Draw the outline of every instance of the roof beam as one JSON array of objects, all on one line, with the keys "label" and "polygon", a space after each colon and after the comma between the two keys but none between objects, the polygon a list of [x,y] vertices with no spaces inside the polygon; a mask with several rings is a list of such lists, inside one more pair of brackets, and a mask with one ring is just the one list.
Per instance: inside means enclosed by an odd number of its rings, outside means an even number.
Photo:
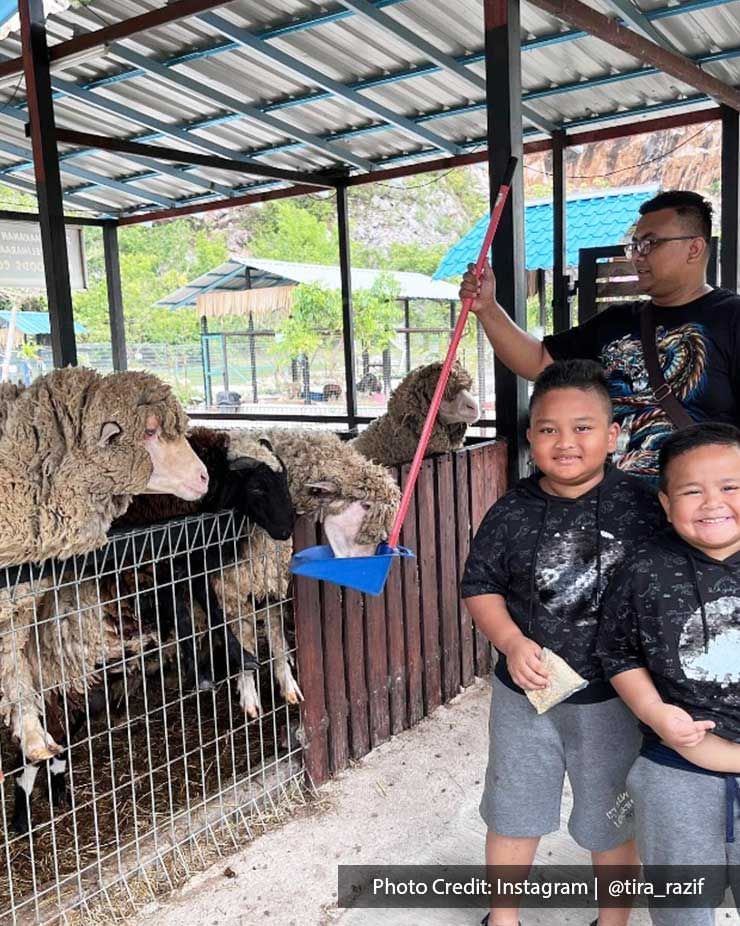
[{"label": "roof beam", "polygon": [[366,171],[372,169],[372,162],[353,154],[348,148],[328,142],[314,134],[303,130],[259,109],[206,86],[202,79],[196,79],[181,72],[165,66],[120,44],[114,44],[108,48],[108,54],[132,64],[144,71],[190,92],[212,104],[216,104],[269,127],[278,132],[303,142],[307,146],[314,148],[344,163],[348,163]]},{"label": "roof beam", "polygon": [[102,136],[84,132],[60,129],[57,134],[60,142],[66,144],[81,145],[107,151],[136,154],[156,160],[160,159],[180,163],[188,163],[221,170],[231,171],[322,188],[333,188],[336,184],[336,180],[316,173],[302,172],[271,167],[263,164],[246,164],[238,158],[231,159],[199,154],[185,150],[159,146],[146,145],[113,137]]},{"label": "roof beam", "polygon": [[653,25],[640,9],[630,0],[607,0],[625,22],[646,39],[655,43],[667,50],[676,51],[672,45]]},{"label": "roof beam", "polygon": [[[64,200],[73,206],[102,215],[113,215],[113,212],[108,204],[89,199],[85,196],[78,196],[73,192],[67,193],[63,192],[62,195]],[[21,179],[21,178],[8,176],[2,178],[2,184],[10,186],[37,197],[35,183]]]},{"label": "roof beam", "polygon": [[[49,58],[51,62],[60,61],[98,48],[102,49],[107,44],[196,14],[202,11],[226,4],[229,0],[176,0],[165,6],[130,18],[56,44],[49,47]],[[0,77],[10,76],[22,73],[22,59],[18,57],[0,64]]]},{"label": "roof beam", "polygon": [[[116,190],[142,202],[155,202],[165,207],[172,207],[176,203],[172,200],[136,186],[69,163],[60,162],[59,169],[64,172],[88,181],[98,186]],[[14,157],[25,159],[32,158],[32,152],[28,149],[0,139],[0,150]]]},{"label": "roof beam", "polygon": [[315,68],[278,49],[244,29],[213,13],[205,13],[198,16],[200,20],[233,40],[306,79],[376,117],[395,126],[410,135],[431,144],[435,147],[453,154],[458,153],[460,149],[456,144],[420,126],[411,119],[396,113],[384,106],[371,100],[344,84],[331,78]]},{"label": "roof beam", "polygon": [[[390,16],[377,8],[367,0],[338,0],[342,5],[363,17],[372,21],[423,54],[431,61],[445,71],[461,79],[481,93],[485,94],[486,79],[472,72],[452,56],[444,53]],[[522,113],[525,118],[544,131],[551,133],[556,132],[558,127],[530,107],[522,106]]]},{"label": "roof beam", "polygon": [[571,25],[581,29],[647,64],[653,66],[736,110],[740,110],[740,91],[709,75],[688,58],[663,48],[635,33],[577,0],[527,0],[532,6],[551,14]]}]

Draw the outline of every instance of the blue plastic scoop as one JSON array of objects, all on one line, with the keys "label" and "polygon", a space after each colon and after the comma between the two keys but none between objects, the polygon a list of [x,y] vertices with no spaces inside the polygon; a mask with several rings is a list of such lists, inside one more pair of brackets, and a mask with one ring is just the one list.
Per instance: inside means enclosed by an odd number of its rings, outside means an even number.
[{"label": "blue plastic scoop", "polygon": [[[399,537],[442,399],[473,300],[464,299],[412,463],[396,517],[387,542],[379,545],[374,555],[363,557],[335,557],[330,546],[324,545],[310,547],[296,554],[291,560],[290,571],[294,574],[330,582],[372,595],[379,595],[382,591],[393,563],[403,557],[414,557],[413,551],[398,545]],[[480,277],[492,244],[509,191],[512,178],[517,165],[517,159],[512,157],[509,161],[497,195],[489,224],[476,265],[476,274]]]}]

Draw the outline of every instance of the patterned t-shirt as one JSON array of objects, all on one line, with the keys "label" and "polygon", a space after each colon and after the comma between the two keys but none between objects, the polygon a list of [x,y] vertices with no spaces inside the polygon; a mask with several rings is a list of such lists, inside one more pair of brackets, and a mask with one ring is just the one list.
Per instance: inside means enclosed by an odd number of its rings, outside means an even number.
[{"label": "patterned t-shirt", "polygon": [[[691,417],[697,421],[711,420],[740,424],[740,296],[725,289],[715,289],[700,298],[677,308],[653,306],[659,360],[666,380]],[[674,427],[654,397],[650,387],[641,344],[639,317],[643,301],[615,305],[581,325],[559,334],[546,337],[543,343],[553,359],[585,358],[595,360],[604,366],[609,380],[616,420],[622,425],[623,453],[616,463],[620,468],[635,475],[656,478],[658,473],[658,454],[661,444]]]},{"label": "patterned t-shirt", "polygon": [[715,721],[714,733],[740,743],[740,553],[720,562],[690,546],[668,530],[640,549],[617,571],[605,596],[597,649],[607,678],[635,668],[647,669],[662,699],[687,711],[694,719]]}]

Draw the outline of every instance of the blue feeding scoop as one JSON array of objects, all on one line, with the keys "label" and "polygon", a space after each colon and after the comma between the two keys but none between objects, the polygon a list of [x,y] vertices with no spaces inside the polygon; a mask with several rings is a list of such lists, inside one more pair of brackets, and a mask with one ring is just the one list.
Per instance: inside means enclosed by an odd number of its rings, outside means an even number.
[{"label": "blue feeding scoop", "polygon": [[[375,596],[381,593],[393,563],[401,558],[415,556],[410,550],[398,545],[403,522],[407,513],[443,395],[474,297],[468,297],[463,302],[450,342],[408,475],[398,511],[386,543],[381,543],[372,557],[335,557],[331,547],[326,545],[310,547],[295,555],[291,561],[290,570],[293,574],[331,582]],[[509,161],[501,183],[475,269],[476,276],[480,279],[507,199],[517,159],[512,157]]]},{"label": "blue feeding scoop", "polygon": [[331,547],[327,545],[309,547],[293,556],[289,570],[294,574],[349,587],[373,596],[378,596],[382,592],[389,572],[394,562],[404,558],[414,557],[414,552],[403,546],[391,547],[387,544],[381,542],[374,555],[362,557],[335,557]]}]

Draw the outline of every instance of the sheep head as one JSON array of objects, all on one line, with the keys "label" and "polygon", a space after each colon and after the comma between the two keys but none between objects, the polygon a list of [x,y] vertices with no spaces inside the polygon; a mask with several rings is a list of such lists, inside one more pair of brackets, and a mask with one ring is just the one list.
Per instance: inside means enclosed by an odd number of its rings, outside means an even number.
[{"label": "sheep head", "polygon": [[[390,397],[387,409],[388,414],[420,435],[443,365],[441,362],[435,362],[416,369],[406,376]],[[480,414],[478,402],[470,391],[472,384],[472,377],[456,360],[452,366],[438,414],[438,420],[443,424],[451,427],[453,432],[460,431],[460,440],[464,436],[465,428],[477,420]]]}]

